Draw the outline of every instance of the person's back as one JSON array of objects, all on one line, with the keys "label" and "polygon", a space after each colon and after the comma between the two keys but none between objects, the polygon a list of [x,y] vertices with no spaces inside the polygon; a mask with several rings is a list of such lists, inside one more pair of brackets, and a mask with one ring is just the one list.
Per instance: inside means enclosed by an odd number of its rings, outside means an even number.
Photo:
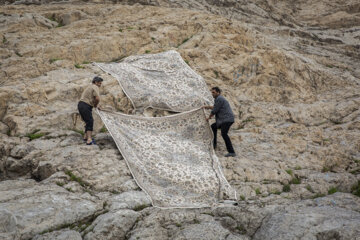
[{"label": "person's back", "polygon": [[[223,123],[233,123],[234,121],[234,115],[231,108],[229,103],[226,99],[226,98],[221,95],[217,96],[219,97],[216,97],[213,111],[212,111],[215,115],[216,122],[217,126],[219,126]],[[215,114],[215,111],[218,109],[214,109],[218,106],[217,105],[219,106],[218,110]]]},{"label": "person's back", "polygon": [[93,107],[94,107],[95,103],[95,98],[93,97],[100,96],[99,91],[99,87],[94,84],[90,84],[83,92],[81,96],[80,101],[84,102]]}]

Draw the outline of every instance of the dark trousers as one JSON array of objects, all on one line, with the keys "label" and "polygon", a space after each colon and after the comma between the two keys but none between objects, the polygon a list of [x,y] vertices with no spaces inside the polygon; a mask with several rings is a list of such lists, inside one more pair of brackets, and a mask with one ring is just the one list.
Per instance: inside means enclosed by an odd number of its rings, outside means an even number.
[{"label": "dark trousers", "polygon": [[214,148],[216,148],[217,140],[217,129],[221,128],[221,134],[225,142],[227,150],[230,153],[234,153],[234,150],[230,139],[228,135],[228,132],[233,122],[226,122],[228,123],[223,123],[219,126],[216,125],[216,123],[212,124],[211,127],[214,135],[213,144]]},{"label": "dark trousers", "polygon": [[94,122],[92,114],[92,106],[84,102],[80,101],[79,100],[78,107],[79,112],[81,116],[81,117],[86,124],[85,128],[85,132],[88,131],[93,131],[93,122]]}]

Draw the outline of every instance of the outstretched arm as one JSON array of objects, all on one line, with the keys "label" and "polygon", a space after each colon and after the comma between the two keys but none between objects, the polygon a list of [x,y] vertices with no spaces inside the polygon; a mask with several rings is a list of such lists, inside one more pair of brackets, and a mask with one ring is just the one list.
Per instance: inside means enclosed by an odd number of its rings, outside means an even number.
[{"label": "outstretched arm", "polygon": [[213,109],[213,106],[202,106],[203,109]]},{"label": "outstretched arm", "polygon": [[[204,106],[201,108],[206,109],[212,109],[215,107],[213,106]],[[207,121],[212,118],[213,114],[210,114],[208,118],[206,118]]]},{"label": "outstretched arm", "polygon": [[100,97],[98,96],[93,97],[95,98],[94,105],[94,106],[96,109],[100,101]]}]

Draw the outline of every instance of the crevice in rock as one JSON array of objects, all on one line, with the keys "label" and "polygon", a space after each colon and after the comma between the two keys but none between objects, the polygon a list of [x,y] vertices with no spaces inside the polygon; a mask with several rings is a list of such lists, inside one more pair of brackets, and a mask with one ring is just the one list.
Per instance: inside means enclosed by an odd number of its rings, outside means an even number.
[{"label": "crevice in rock", "polygon": [[74,230],[80,233],[82,236],[83,237],[86,233],[84,234],[85,229],[90,226],[96,218],[103,214],[105,214],[109,211],[106,209],[106,204],[101,211],[96,212],[90,216],[87,217],[78,221],[70,223],[66,223],[56,227],[51,228],[40,233],[39,235],[43,235],[43,234],[47,233],[64,229],[69,229]]},{"label": "crevice in rock", "polygon": [[142,220],[141,217],[143,216],[139,216],[136,220],[132,226],[125,234],[125,240],[129,240],[131,237],[131,235],[132,231],[136,229],[138,222]]},{"label": "crevice in rock", "polygon": [[265,216],[261,218],[260,224],[258,226],[255,230],[253,234],[250,235],[250,236],[252,240],[261,227],[265,219],[271,215],[269,214],[267,215],[265,215]]}]

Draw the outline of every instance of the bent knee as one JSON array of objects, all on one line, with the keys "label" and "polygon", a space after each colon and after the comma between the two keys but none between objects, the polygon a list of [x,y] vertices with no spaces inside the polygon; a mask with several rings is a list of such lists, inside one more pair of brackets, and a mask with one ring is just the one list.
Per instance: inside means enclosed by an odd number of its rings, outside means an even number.
[{"label": "bent knee", "polygon": [[228,137],[228,133],[226,132],[221,132],[221,134],[224,138],[224,136]]}]

